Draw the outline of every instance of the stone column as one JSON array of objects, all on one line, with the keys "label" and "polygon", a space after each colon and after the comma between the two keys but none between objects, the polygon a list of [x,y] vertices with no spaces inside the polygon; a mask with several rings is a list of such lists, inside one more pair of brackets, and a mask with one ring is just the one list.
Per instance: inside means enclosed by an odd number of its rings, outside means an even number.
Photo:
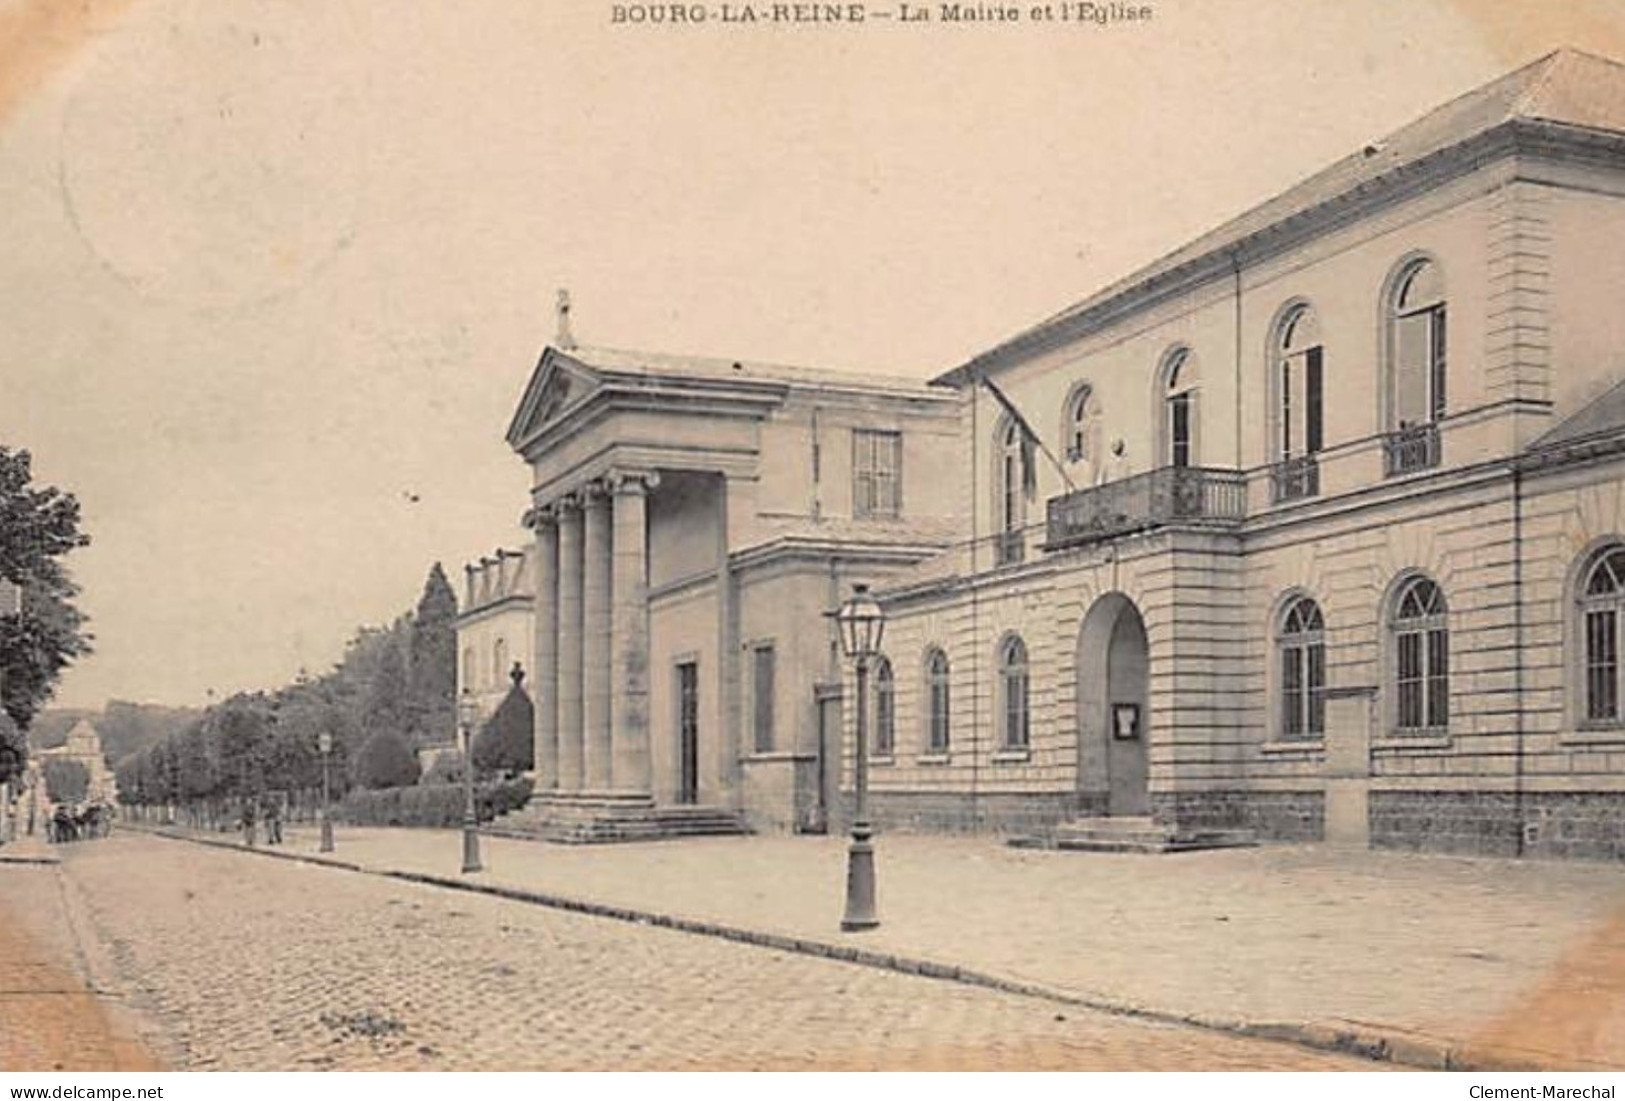
[{"label": "stone column", "polygon": [[584,492],[583,585],[583,617],[582,636],[584,643],[583,696],[583,791],[605,792],[611,789],[612,758],[610,724],[611,670],[611,576],[612,556],[609,497],[604,487],[595,483]]},{"label": "stone column", "polygon": [[537,508],[532,518],[536,541],[534,650],[532,688],[534,711],[533,747],[536,790],[545,792],[559,787],[558,703],[559,610],[558,595],[559,571],[558,519],[551,508]]},{"label": "stone column", "polygon": [[658,474],[624,474],[613,477],[613,554],[612,669],[613,695],[611,705],[614,788],[623,793],[650,794],[652,790],[652,768],[649,720],[649,656],[650,634],[648,601],[647,492],[657,484]]},{"label": "stone column", "polygon": [[558,791],[569,793],[580,792],[583,780],[583,740],[582,736],[583,692],[583,517],[579,502],[570,497],[561,502],[558,523],[557,675],[556,728],[558,751]]}]

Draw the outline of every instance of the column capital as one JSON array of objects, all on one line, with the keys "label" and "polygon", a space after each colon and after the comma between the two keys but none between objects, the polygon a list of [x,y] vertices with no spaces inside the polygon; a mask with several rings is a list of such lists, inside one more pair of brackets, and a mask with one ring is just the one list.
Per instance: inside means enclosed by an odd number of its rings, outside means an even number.
[{"label": "column capital", "polygon": [[605,482],[613,493],[617,494],[626,493],[645,493],[657,487],[660,481],[660,473],[655,469],[624,469],[618,468],[610,471],[605,478]]},{"label": "column capital", "polygon": [[580,507],[584,508],[605,499],[609,496],[609,490],[603,479],[593,479],[582,485],[576,492]]},{"label": "column capital", "polygon": [[524,513],[521,519],[522,526],[530,530],[538,531],[545,527],[557,525],[558,519],[557,511],[558,507],[557,502],[534,505]]}]

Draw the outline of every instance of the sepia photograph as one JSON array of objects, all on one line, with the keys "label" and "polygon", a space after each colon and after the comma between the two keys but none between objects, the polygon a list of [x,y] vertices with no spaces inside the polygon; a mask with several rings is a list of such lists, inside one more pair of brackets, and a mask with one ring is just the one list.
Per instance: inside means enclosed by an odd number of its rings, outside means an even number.
[{"label": "sepia photograph", "polygon": [[660,1089],[712,1090],[675,1072],[1136,1072],[1118,1088],[1169,1096],[1176,1071],[1244,1073],[1247,1091],[1287,1090],[1285,1071],[1394,1072],[1497,1072],[1568,1089],[1470,1096],[1613,1097],[1625,1044],[1625,0],[1078,0],[663,3],[573,0],[0,0],[0,1078],[13,1097],[189,1097],[184,1092],[62,1093],[75,1082],[190,1084],[189,1071],[270,1072],[256,1096],[355,1088],[289,1072],[657,1072]]}]

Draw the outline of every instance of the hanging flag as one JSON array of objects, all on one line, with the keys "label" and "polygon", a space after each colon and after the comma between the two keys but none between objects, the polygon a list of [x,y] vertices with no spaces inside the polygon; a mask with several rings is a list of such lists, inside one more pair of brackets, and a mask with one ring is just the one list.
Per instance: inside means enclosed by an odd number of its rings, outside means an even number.
[{"label": "hanging flag", "polygon": [[1023,486],[1026,496],[1031,500],[1036,494],[1035,450],[1041,450],[1060,475],[1069,492],[1076,488],[1064,467],[1044,443],[1038,434],[1009,397],[984,373],[978,372],[977,379],[985,387],[1015,424],[1021,434],[1021,455],[1023,471]]}]

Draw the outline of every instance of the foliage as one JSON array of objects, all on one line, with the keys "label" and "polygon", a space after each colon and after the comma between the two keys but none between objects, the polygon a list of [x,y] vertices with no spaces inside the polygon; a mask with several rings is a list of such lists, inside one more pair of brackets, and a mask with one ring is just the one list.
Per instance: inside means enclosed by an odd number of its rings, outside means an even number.
[{"label": "foliage", "polygon": [[119,739],[116,771],[122,800],[133,805],[185,804],[219,811],[244,799],[271,792],[320,792],[323,774],[322,735],[330,737],[329,774],[332,797],[339,799],[364,776],[381,786],[411,785],[418,775],[417,761],[411,750],[415,740],[450,731],[453,720],[447,718],[455,679],[453,623],[456,602],[438,565],[429,573],[416,614],[402,615],[386,627],[362,627],[350,639],[338,664],[327,673],[312,677],[302,671],[294,682],[274,691],[239,694],[202,713],[114,703],[100,722],[113,725],[103,744]]},{"label": "foliage", "polygon": [[[465,795],[462,786],[453,784],[423,785],[352,791],[338,808],[338,817],[354,825],[403,826],[430,828],[450,828],[462,823]],[[521,779],[481,784],[476,787],[476,812],[480,821],[485,822],[524,805],[531,795],[531,781]]]},{"label": "foliage", "polygon": [[[0,704],[17,725],[26,730],[39,708],[50,697],[65,667],[90,651],[90,637],[83,631],[85,619],[72,602],[78,591],[60,560],[74,549],[87,545],[90,539],[79,530],[79,504],[73,496],[53,487],[33,486],[31,453],[0,446],[0,577],[22,586],[22,607],[19,613],[0,615]],[[8,741],[7,761],[15,756],[17,746]]]},{"label": "foliage", "polygon": [[460,750],[447,750],[439,753],[420,779],[419,783],[426,786],[440,784],[460,784],[463,779],[463,756]]},{"label": "foliage", "polygon": [[[174,708],[152,704],[116,700],[108,702],[102,712],[84,715],[96,726],[107,759],[117,761],[186,731],[202,717],[202,712],[194,708]],[[48,711],[35,720],[35,731],[39,728]]]},{"label": "foliage", "polygon": [[534,708],[522,685],[522,675],[518,675],[497,709],[475,738],[472,757],[478,774],[517,773],[534,769]]},{"label": "foliage", "polygon": [[61,758],[44,758],[43,771],[47,798],[54,803],[76,804],[84,801],[88,793],[90,776],[87,768],[81,761]]},{"label": "foliage", "polygon": [[455,621],[457,614],[456,597],[440,563],[436,562],[430,570],[411,622],[407,653],[407,688],[409,712],[409,728],[417,745],[433,742],[450,733],[455,728],[456,654]]},{"label": "foliage", "polygon": [[4,712],[0,709],[0,783],[22,772],[27,758],[27,737]]},{"label": "foliage", "polygon": [[378,789],[407,786],[416,783],[420,768],[415,756],[400,736],[389,730],[380,730],[370,736],[361,748],[353,766],[357,785],[366,789]]}]

